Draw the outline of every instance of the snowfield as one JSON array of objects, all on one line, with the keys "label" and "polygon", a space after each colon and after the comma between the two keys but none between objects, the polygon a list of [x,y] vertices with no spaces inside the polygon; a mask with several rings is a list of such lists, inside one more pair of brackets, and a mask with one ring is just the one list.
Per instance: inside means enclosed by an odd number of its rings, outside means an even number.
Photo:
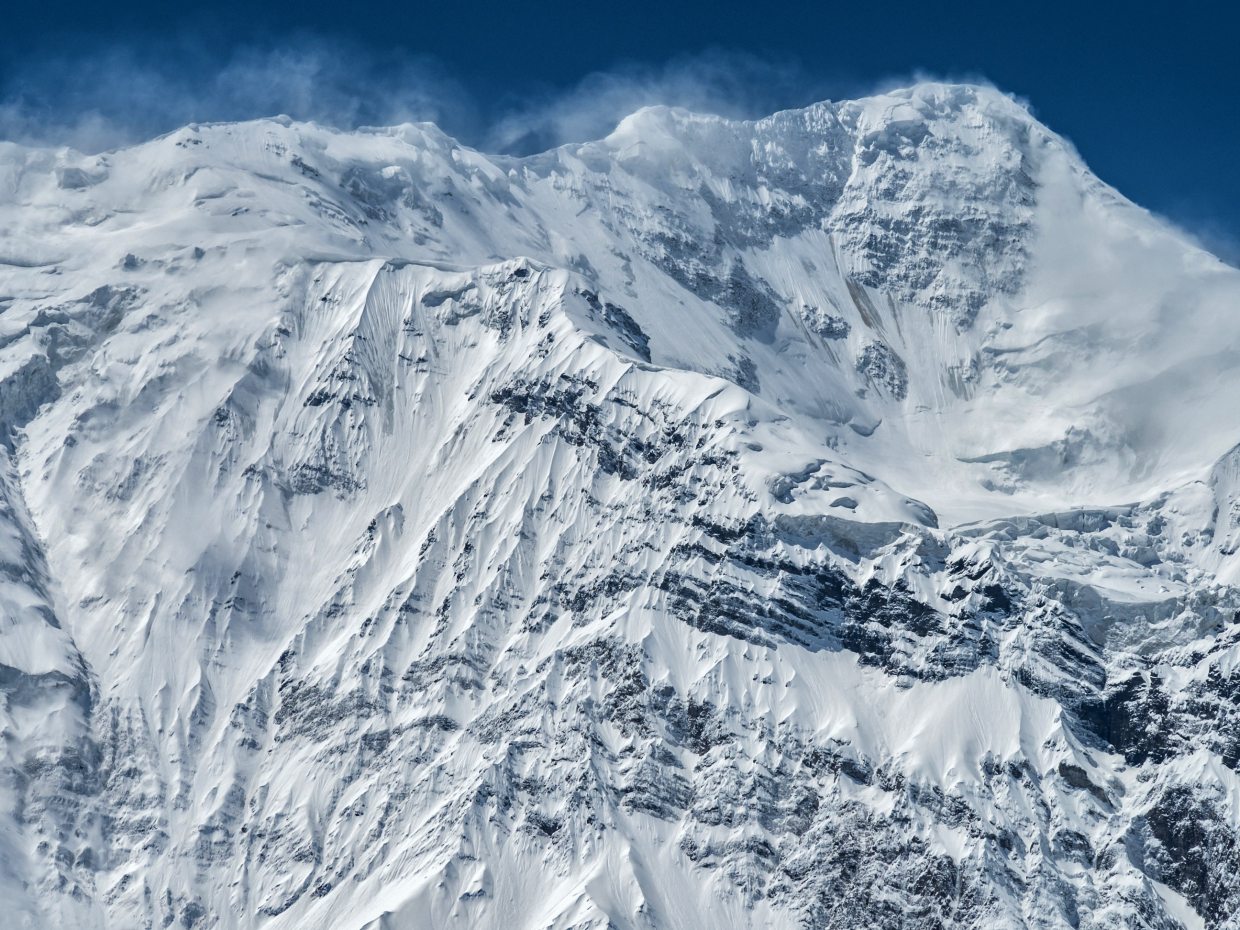
[{"label": "snowfield", "polygon": [[428,124],[348,132],[282,119],[190,127],[103,156],[0,144],[0,897],[14,927],[315,930],[789,928],[1166,930],[1240,928],[1240,275],[1093,177],[1071,147],[1011,99],[988,87],[924,84],[856,102],[824,103],[746,123],[658,107],[632,114],[608,138],[518,159],[471,151]]}]

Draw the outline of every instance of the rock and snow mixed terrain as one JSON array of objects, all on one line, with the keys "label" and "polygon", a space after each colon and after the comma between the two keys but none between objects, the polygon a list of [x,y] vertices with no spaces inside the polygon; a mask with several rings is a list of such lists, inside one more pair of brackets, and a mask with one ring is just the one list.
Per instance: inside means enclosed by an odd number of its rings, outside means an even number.
[{"label": "rock and snow mixed terrain", "polygon": [[7,926],[90,928],[942,928],[1232,928],[1240,926],[1240,292],[1240,276],[1094,178],[1069,146],[1010,99],[987,88],[928,84],[856,102],[825,103],[746,124],[668,109],[641,110],[600,141],[513,160],[470,151],[428,125],[346,133],[284,120],[197,126],[105,156],[0,145],[0,889]]}]

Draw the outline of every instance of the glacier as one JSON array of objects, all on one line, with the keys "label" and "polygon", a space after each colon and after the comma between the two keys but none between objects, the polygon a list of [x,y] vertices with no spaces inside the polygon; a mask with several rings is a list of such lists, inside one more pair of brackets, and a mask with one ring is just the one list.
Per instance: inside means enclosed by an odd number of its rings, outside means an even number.
[{"label": "glacier", "polygon": [[662,107],[637,111],[603,139],[517,159],[470,150],[428,124],[345,131],[283,118],[189,127],[103,155],[0,143],[0,881],[7,926],[41,928],[556,928],[1240,928],[1240,323],[1240,274],[1093,176],[1070,144],[992,87],[925,83],[861,100],[822,103],[747,123]]}]

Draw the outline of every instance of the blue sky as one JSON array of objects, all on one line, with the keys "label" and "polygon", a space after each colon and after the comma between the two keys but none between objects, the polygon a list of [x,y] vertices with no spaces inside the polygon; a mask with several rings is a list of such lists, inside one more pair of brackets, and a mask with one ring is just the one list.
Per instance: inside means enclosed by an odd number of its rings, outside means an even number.
[{"label": "blue sky", "polygon": [[520,151],[604,132],[624,111],[649,102],[665,102],[744,115],[867,92],[919,75],[989,81],[1030,101],[1040,119],[1073,140],[1093,169],[1129,197],[1187,226],[1233,262],[1240,256],[1240,103],[1240,14],[1224,4],[988,3],[678,2],[415,2],[395,0],[175,3],[152,0],[100,3],[17,0],[5,5],[0,33],[0,135],[104,146],[167,130],[189,120],[241,118],[277,112],[347,124],[430,117],[472,145]]}]

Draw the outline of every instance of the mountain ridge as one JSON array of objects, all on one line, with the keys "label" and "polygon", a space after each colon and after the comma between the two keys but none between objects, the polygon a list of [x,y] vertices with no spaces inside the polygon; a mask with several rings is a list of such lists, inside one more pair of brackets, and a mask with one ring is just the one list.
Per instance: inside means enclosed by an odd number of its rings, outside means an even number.
[{"label": "mountain ridge", "polygon": [[4,878],[27,926],[342,927],[523,926],[1232,927],[1240,859],[1234,501],[1239,276],[1097,182],[1070,148],[997,91],[929,85],[854,104],[821,105],[748,123],[701,118],[634,148],[632,119],[605,139],[519,159],[493,159],[422,128],[344,134],[286,120],[188,127],[142,146],[99,156],[0,149],[0,409],[4,430],[4,731]]}]

